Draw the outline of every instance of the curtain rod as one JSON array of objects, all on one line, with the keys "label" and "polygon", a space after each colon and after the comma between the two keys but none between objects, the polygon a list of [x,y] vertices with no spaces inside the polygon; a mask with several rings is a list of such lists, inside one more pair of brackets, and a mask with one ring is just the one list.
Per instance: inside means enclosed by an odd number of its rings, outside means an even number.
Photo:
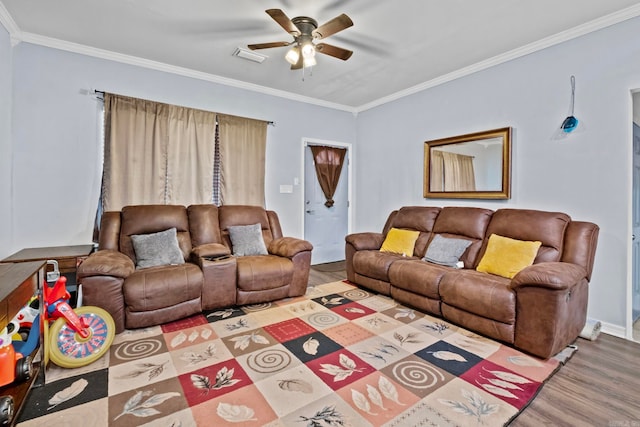
[{"label": "curtain rod", "polygon": [[[105,91],[101,91],[101,90],[94,89],[94,94],[98,95],[99,94],[103,96],[104,97]],[[266,121],[267,124],[271,126],[275,126],[276,125],[274,121]],[[256,120],[262,120],[260,119],[253,119]],[[104,98],[101,98],[102,99],[104,100]]]}]

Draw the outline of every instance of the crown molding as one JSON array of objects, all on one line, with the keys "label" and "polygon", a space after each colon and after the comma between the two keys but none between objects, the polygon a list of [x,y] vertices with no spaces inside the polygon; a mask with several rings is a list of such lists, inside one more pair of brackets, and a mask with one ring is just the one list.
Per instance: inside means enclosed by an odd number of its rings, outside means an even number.
[{"label": "crown molding", "polygon": [[0,0],[0,24],[2,24],[12,38],[20,34],[20,30],[17,25],[2,2]]},{"label": "crown molding", "polygon": [[361,112],[425,90],[445,83],[521,57],[593,32],[616,24],[635,17],[640,16],[640,4],[638,4],[591,21],[576,27],[561,32],[524,46],[457,70],[428,81],[360,106],[356,108],[357,112]]},{"label": "crown molding", "polygon": [[229,86],[269,95],[320,106],[332,109],[353,112],[355,108],[318,99],[241,81],[173,65],[97,48],[31,33],[24,32],[19,36],[22,42],[34,44],[94,57],[178,75]]}]

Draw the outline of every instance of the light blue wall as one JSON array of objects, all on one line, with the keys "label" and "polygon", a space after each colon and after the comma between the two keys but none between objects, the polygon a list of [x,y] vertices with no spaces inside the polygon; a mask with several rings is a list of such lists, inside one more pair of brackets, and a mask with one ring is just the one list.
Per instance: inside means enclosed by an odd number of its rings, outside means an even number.
[{"label": "light blue wall", "polygon": [[[625,326],[630,261],[631,139],[632,115],[630,90],[640,87],[640,19],[636,18],[614,26],[404,98],[361,113],[358,118],[358,158],[355,224],[358,230],[381,230],[388,212],[404,205],[468,205],[492,208],[517,207],[567,212],[575,219],[595,222],[601,227],[599,243],[590,291],[589,315],[618,328]],[[423,141],[511,125],[514,130],[513,150],[512,199],[507,201],[453,200],[427,200],[422,197]],[[576,77],[576,100],[575,115],[585,123],[586,131],[563,141],[555,141],[550,138],[568,113],[571,75]]]},{"label": "light blue wall", "polygon": [[213,83],[25,43],[21,43],[14,48],[14,86],[15,100],[13,105],[15,224],[14,242],[19,242],[21,247],[86,243],[91,241],[94,215],[100,187],[102,154],[98,125],[98,101],[85,93],[93,89],[241,116],[275,121],[277,126],[268,128],[266,197],[267,207],[278,212],[283,230],[287,235],[301,236],[303,187],[295,185],[293,194],[279,194],[279,184],[292,184],[295,177],[302,177],[302,141],[304,137],[355,143],[355,118],[351,113],[302,103]]},{"label": "light blue wall", "polygon": [[12,167],[11,128],[12,94],[12,55],[9,34],[0,23],[0,260],[10,254],[14,248],[12,244],[12,222],[11,209],[12,205],[11,176]]}]

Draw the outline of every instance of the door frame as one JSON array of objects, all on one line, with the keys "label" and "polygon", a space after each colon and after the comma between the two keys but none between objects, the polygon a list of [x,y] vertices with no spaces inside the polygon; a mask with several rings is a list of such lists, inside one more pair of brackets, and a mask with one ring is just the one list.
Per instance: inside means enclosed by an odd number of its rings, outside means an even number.
[{"label": "door frame", "polygon": [[[301,147],[301,174],[300,183],[302,190],[302,196],[300,209],[302,221],[301,222],[301,235],[306,239],[305,230],[305,213],[306,207],[305,203],[306,199],[305,182],[306,171],[305,156],[306,150],[309,145],[322,145],[347,149],[348,157],[348,161],[346,165],[347,180],[347,197],[348,201],[347,212],[347,234],[352,232],[353,215],[354,211],[353,194],[354,187],[353,182],[354,152],[352,143],[347,143],[335,141],[303,137]],[[345,168],[343,164],[343,170],[340,177],[344,177]]]},{"label": "door frame", "polygon": [[628,255],[627,259],[630,260],[627,272],[628,278],[626,296],[626,313],[625,336],[627,340],[634,341],[633,334],[633,326],[634,322],[633,315],[634,289],[639,285],[636,281],[636,270],[640,269],[640,265],[637,265],[634,255],[634,241],[633,237],[634,233],[634,193],[640,190],[636,184],[634,177],[634,162],[635,150],[634,129],[635,117],[640,117],[640,111],[637,107],[640,102],[635,102],[636,98],[640,101],[640,89],[633,89],[630,91],[631,97],[631,124],[630,128],[631,138],[631,143],[629,149],[630,153],[631,165],[630,182],[631,180],[631,192],[629,200],[629,228]]}]

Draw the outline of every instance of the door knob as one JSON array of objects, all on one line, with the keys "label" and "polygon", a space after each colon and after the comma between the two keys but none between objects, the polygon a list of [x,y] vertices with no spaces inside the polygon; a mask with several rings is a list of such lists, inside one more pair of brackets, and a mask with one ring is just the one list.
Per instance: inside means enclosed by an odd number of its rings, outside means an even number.
[{"label": "door knob", "polygon": [[312,214],[316,211],[312,210],[306,210],[306,213],[311,214]]}]

